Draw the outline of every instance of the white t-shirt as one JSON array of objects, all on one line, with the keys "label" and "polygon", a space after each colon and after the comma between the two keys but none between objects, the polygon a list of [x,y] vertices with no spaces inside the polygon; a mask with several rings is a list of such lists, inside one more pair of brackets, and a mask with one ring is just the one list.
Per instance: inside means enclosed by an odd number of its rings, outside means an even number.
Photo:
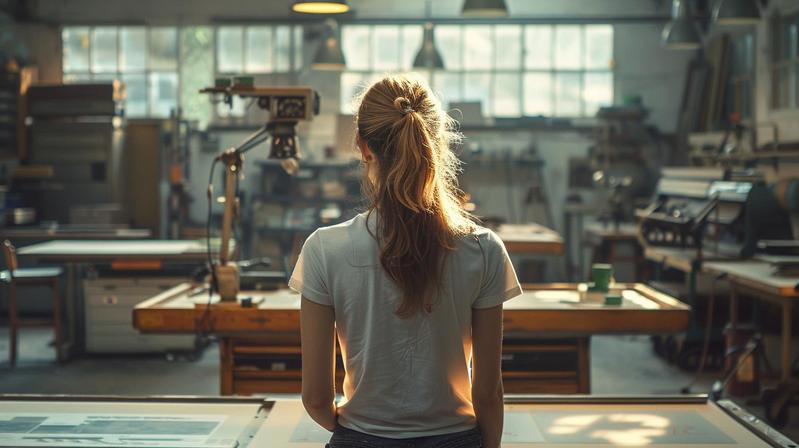
[{"label": "white t-shirt", "polygon": [[306,241],[288,286],[311,301],[334,308],[336,328],[346,372],[343,388],[346,401],[339,405],[339,424],[350,429],[377,436],[401,439],[445,434],[468,430],[476,426],[471,396],[470,368],[472,347],[471,330],[472,309],[491,308],[521,294],[521,288],[503,243],[494,232],[480,227],[471,235],[460,239],[445,261],[441,288],[431,313],[421,313],[404,320],[395,314],[402,297],[399,289],[382,268],[379,258],[379,246],[367,229],[367,221],[374,234],[376,214],[368,215],[364,213],[342,224],[318,229]]}]

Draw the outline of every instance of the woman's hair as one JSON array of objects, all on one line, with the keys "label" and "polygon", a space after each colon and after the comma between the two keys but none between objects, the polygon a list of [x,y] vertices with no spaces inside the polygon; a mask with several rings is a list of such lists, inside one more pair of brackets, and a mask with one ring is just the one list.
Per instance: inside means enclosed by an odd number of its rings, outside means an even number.
[{"label": "woman's hair", "polygon": [[376,174],[370,179],[364,178],[364,190],[370,203],[369,212],[377,211],[377,239],[380,245],[380,259],[382,266],[402,292],[402,301],[396,312],[398,316],[406,318],[430,307],[438,289],[443,272],[443,261],[447,253],[453,249],[456,238],[469,234],[475,229],[472,217],[461,207],[460,192],[457,186],[459,161],[449,147],[459,136],[454,130],[454,121],[445,113],[436,97],[423,81],[410,76],[387,76],[373,84],[361,97],[356,118],[357,136],[361,143],[366,143],[377,159]]}]

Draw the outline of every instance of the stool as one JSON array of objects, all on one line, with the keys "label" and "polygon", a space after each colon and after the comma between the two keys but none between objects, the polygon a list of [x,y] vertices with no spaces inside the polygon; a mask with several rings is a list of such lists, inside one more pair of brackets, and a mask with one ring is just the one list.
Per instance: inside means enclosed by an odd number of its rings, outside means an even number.
[{"label": "stool", "polygon": [[[9,240],[5,240],[2,244],[2,248],[8,269],[0,272],[0,281],[8,286],[10,331],[9,352],[9,361],[12,366],[16,364],[17,352],[17,336],[19,328],[23,326],[23,322],[19,319],[17,305],[17,286],[50,286],[53,296],[53,323],[56,354],[56,358],[59,362],[63,360],[61,351],[62,339],[61,319],[62,299],[59,288],[59,277],[63,274],[63,269],[59,267],[49,267],[19,268],[16,255],[16,250]],[[24,322],[25,326],[31,326],[31,323]]]}]

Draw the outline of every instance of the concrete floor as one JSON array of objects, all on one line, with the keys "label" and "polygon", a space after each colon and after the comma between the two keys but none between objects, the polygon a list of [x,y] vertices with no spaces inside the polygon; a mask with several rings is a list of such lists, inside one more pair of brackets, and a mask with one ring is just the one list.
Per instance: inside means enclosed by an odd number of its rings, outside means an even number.
[{"label": "concrete floor", "polygon": [[[55,361],[53,349],[49,345],[50,333],[47,329],[27,328],[21,331],[18,364],[13,370],[8,363],[8,344],[7,329],[0,327],[0,393],[142,395],[217,395],[219,390],[218,351],[215,343],[206,348],[198,359],[191,361],[184,359],[168,359],[164,356],[142,356],[84,357],[59,366]],[[592,339],[592,392],[598,394],[679,394],[681,389],[689,383],[693,376],[667,363],[653,354],[649,338],[641,336],[599,336]],[[794,440],[799,440],[799,410],[794,409],[790,423],[782,432]],[[707,392],[718,374],[703,374],[693,391],[697,393]],[[757,407],[749,407],[757,415],[762,415],[762,410]]]}]

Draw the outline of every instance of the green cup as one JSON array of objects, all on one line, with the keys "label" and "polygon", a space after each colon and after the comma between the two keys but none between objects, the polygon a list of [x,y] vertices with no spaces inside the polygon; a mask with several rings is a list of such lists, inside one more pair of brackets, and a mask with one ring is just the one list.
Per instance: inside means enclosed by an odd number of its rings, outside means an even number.
[{"label": "green cup", "polygon": [[594,290],[607,292],[609,289],[610,283],[612,276],[612,265],[608,264],[593,264],[591,272],[592,272],[592,280],[594,284]]}]

